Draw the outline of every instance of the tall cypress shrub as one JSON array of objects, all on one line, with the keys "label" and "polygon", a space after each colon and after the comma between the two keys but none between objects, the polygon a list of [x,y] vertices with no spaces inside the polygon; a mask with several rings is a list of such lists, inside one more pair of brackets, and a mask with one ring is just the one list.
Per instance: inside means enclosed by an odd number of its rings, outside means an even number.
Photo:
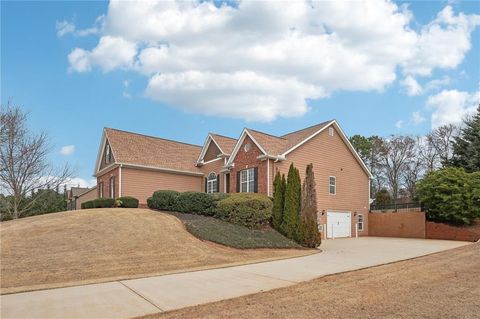
[{"label": "tall cypress shrub", "polygon": [[298,170],[294,167],[293,162],[289,168],[285,193],[285,203],[283,219],[282,225],[282,229],[285,235],[286,236],[298,242],[300,238],[299,233],[300,212],[301,206],[301,182]]},{"label": "tall cypress shrub", "polygon": [[319,246],[321,242],[321,237],[318,230],[317,215],[317,205],[315,176],[313,170],[313,163],[306,166],[306,174],[302,188],[302,198],[300,232],[301,238],[300,242],[303,246],[315,248]]},{"label": "tall cypress shrub", "polygon": [[278,231],[282,232],[281,226],[282,224],[284,207],[285,187],[285,177],[282,178],[280,172],[277,172],[275,176],[274,183],[274,192],[273,196],[274,198],[273,202],[272,221],[273,227]]}]

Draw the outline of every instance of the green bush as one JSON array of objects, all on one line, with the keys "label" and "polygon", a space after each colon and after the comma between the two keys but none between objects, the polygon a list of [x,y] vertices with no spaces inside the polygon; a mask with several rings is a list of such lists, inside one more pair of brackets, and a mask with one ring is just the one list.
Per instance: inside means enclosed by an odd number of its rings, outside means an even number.
[{"label": "green bush", "polygon": [[149,197],[148,199],[147,197],[147,204],[148,208],[153,209],[155,209],[154,204],[154,202],[153,197]]},{"label": "green bush", "polygon": [[480,216],[480,179],[476,173],[469,174],[462,168],[446,168],[440,170],[431,172],[417,183],[417,194],[419,199],[426,207],[426,211],[427,219],[439,222],[443,222],[460,225],[465,224],[471,224],[476,218]]},{"label": "green bush", "polygon": [[93,200],[93,208],[109,208],[114,207],[115,203],[115,199],[111,198],[98,198]]},{"label": "green bush", "polygon": [[230,195],[229,197],[219,201],[216,208],[215,217],[236,224],[248,227],[249,228],[259,228],[269,223],[272,216],[272,209],[273,205],[271,199],[264,195],[256,194],[239,193]]},{"label": "green bush", "polygon": [[139,200],[133,197],[127,196],[123,196],[125,197],[118,197],[116,201],[117,207],[132,208],[138,208],[139,204]]},{"label": "green bush", "polygon": [[170,211],[174,211],[175,209],[176,202],[180,193],[176,191],[168,190],[159,190],[154,192],[151,198],[150,204],[151,204],[149,207],[154,209]]},{"label": "green bush", "polygon": [[301,181],[298,169],[294,167],[293,162],[289,168],[286,187],[285,192],[285,199],[284,206],[283,221],[281,227],[283,234],[288,238],[295,240],[296,242],[300,242],[300,226],[299,228],[300,221],[301,199]]},{"label": "green bush", "polygon": [[173,210],[179,212],[200,214],[203,215],[210,216],[214,215],[215,209],[216,203],[215,205],[214,197],[210,194],[205,193],[201,192],[185,192],[179,194],[173,207]]},{"label": "green bush", "polygon": [[94,208],[93,204],[93,200],[89,200],[91,201],[87,201],[81,204],[81,209],[89,209]]},{"label": "green bush", "polygon": [[99,198],[89,201],[87,201],[81,204],[81,209],[101,208],[109,208],[114,207],[116,201],[112,198]]}]

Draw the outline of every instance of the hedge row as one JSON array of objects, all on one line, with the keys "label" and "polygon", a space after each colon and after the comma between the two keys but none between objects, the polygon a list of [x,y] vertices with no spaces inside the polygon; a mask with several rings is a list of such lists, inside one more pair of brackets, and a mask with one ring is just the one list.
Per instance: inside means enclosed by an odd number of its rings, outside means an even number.
[{"label": "hedge row", "polygon": [[81,209],[102,208],[120,207],[131,208],[138,208],[139,202],[137,198],[126,196],[124,197],[120,197],[116,199],[110,198],[99,198],[89,201],[87,201],[81,204]]},{"label": "hedge row", "polygon": [[272,201],[266,196],[258,194],[222,194],[224,193],[209,194],[201,192],[188,192],[180,193],[175,191],[165,190],[158,190],[151,197],[147,199],[148,208],[169,211],[176,211],[184,213],[190,213],[211,216],[236,224],[252,228],[258,228],[269,223],[272,215]]}]

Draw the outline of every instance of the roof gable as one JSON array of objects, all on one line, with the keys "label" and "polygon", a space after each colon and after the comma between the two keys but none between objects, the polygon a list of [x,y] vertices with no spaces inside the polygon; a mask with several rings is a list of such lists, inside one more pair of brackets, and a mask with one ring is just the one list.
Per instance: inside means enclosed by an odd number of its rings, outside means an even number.
[{"label": "roof gable", "polygon": [[[159,168],[189,172],[198,173],[199,171],[195,164],[197,156],[201,150],[200,146],[160,138],[108,128],[105,128],[100,148],[99,157],[107,141],[110,145],[116,164],[128,164],[146,167]],[[97,160],[97,173],[99,165],[100,156]]]}]

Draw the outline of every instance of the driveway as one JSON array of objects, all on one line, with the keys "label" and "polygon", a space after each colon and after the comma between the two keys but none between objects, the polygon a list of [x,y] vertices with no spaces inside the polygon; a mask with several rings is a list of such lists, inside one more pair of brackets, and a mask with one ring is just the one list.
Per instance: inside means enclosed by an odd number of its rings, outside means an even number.
[{"label": "driveway", "polygon": [[1,297],[1,318],[128,318],[156,312],[165,311],[249,294],[283,287],[322,276],[374,266],[421,256],[469,244],[464,242],[433,240],[365,237],[361,238],[327,240],[322,243],[322,253],[308,256],[276,261],[241,266],[184,273],[114,282],[5,295]]}]

